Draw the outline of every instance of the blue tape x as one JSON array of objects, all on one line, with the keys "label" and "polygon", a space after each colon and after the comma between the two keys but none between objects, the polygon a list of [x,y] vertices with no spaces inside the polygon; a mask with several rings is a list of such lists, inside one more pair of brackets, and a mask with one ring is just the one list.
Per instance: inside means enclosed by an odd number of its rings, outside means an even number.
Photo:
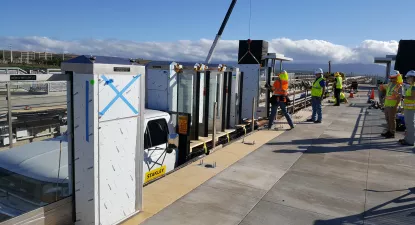
[{"label": "blue tape x", "polygon": [[134,114],[138,114],[138,112],[131,104],[123,95],[126,90],[139,78],[140,78],[141,74],[140,74],[136,76],[120,91],[118,91],[116,87],[113,85],[113,81],[111,78],[110,80],[104,75],[101,76],[106,83],[116,94],[116,95],[111,101],[99,114],[102,116],[106,113],[109,109],[119,98],[125,102],[128,107],[132,110]]}]

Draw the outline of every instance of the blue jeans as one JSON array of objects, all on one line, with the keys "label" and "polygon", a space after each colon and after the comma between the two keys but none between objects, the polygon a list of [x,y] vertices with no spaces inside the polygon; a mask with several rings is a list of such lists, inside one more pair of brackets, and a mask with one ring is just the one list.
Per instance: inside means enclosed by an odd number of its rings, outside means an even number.
[{"label": "blue jeans", "polygon": [[316,119],[316,115],[318,121],[322,121],[322,107],[321,102],[319,97],[312,97],[311,101],[312,105],[312,115],[311,119],[315,121]]},{"label": "blue jeans", "polygon": [[271,128],[272,125],[276,115],[278,106],[280,107],[282,113],[285,117],[287,121],[291,128],[295,127],[294,126],[291,118],[287,111],[287,110],[285,102],[277,102],[274,104],[272,104],[270,117],[269,119],[268,128]]}]

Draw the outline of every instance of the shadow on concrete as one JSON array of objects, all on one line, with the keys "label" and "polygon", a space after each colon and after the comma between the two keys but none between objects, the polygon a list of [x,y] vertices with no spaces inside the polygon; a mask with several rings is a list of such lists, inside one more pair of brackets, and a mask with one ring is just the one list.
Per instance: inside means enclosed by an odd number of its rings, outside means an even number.
[{"label": "shadow on concrete", "polygon": [[344,217],[326,220],[316,220],[313,225],[364,225],[415,225],[415,188],[408,188],[410,189],[400,190],[381,191],[371,190],[365,190],[371,192],[399,192],[408,190],[408,192],[392,200],[379,205],[367,210],[360,214]]},{"label": "shadow on concrete", "polygon": [[[319,154],[335,152],[347,152],[373,149],[389,151],[396,152],[411,153],[415,153],[415,149],[411,146],[403,147],[394,141],[395,142],[389,142],[374,144],[370,145],[370,146],[362,144],[363,145],[341,146],[298,146],[299,150],[289,150],[287,149],[275,150],[272,152],[279,153],[296,153],[301,152],[305,154]],[[340,143],[340,139],[327,139],[332,143],[336,143],[336,144]],[[288,143],[284,144],[295,144],[295,141]],[[328,142],[324,143],[328,145]],[[283,144],[282,142],[277,144]],[[307,140],[302,140],[305,141]]]},{"label": "shadow on concrete", "polygon": [[[371,124],[370,121],[380,122],[381,121],[379,112],[368,111],[365,107],[362,106],[358,115],[350,138],[327,138],[322,135],[320,138],[312,139],[306,139],[294,140],[290,142],[269,142],[265,145],[274,145],[278,146],[291,145],[297,146],[298,150],[290,150],[284,149],[274,150],[275,153],[296,153],[301,152],[305,154],[316,154],[336,152],[343,152],[376,149],[396,152],[415,153],[415,149],[410,146],[401,146],[396,139],[385,139],[378,133],[382,125],[376,124]],[[373,116],[377,117],[378,119],[370,118]],[[361,128],[360,133],[357,133],[360,127]],[[334,134],[336,131],[332,130]]]}]

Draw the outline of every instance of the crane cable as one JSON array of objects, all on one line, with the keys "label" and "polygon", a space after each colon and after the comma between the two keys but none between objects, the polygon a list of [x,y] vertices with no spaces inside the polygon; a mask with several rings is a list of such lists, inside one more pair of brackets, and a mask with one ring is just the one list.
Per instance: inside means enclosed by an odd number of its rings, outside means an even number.
[{"label": "crane cable", "polygon": [[252,11],[252,0],[250,0],[250,5],[249,10],[250,8],[249,19],[249,35],[248,36],[250,40],[251,37],[251,25]]},{"label": "crane cable", "polygon": [[252,53],[250,49],[250,45],[252,41],[250,38],[251,38],[251,25],[252,9],[252,0],[250,0],[250,9],[249,24],[248,28],[249,32],[249,39],[247,40],[248,44],[248,51],[238,60],[238,64],[243,60],[241,59],[245,58],[245,56],[249,53],[258,64],[261,64],[257,59]]}]

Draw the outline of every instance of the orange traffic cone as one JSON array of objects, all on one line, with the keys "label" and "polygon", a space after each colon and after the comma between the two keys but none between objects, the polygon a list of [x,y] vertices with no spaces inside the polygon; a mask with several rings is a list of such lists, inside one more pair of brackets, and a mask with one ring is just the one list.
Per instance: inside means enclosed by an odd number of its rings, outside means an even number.
[{"label": "orange traffic cone", "polygon": [[349,98],[354,98],[353,90],[351,91],[350,92]]},{"label": "orange traffic cone", "polygon": [[372,91],[370,95],[370,99],[375,99],[374,92],[374,88],[372,88]]}]

